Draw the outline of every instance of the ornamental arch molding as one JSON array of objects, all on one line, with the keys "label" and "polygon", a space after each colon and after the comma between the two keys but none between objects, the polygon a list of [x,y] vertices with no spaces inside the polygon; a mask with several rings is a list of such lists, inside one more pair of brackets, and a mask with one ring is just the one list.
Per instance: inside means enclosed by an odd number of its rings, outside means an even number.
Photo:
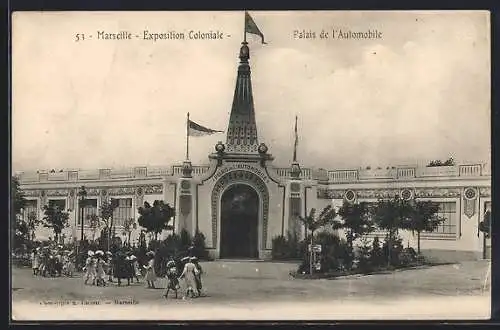
[{"label": "ornamental arch molding", "polygon": [[233,170],[226,173],[218,179],[213,188],[211,196],[211,210],[212,232],[212,247],[217,249],[219,242],[218,231],[220,224],[220,206],[222,195],[229,187],[235,184],[246,184],[253,188],[259,196],[259,205],[262,211],[260,213],[259,220],[262,224],[261,231],[258,235],[261,237],[259,249],[266,249],[268,221],[269,213],[269,192],[265,182],[257,175],[252,172],[245,170]]}]

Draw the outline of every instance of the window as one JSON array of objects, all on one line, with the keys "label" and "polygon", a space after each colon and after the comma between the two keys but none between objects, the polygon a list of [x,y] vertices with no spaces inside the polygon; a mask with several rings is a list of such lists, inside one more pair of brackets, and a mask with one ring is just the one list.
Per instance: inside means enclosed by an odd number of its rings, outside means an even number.
[{"label": "window", "polygon": [[62,199],[52,199],[48,201],[49,207],[52,206],[57,207],[61,210],[65,210],[66,206],[66,201]]},{"label": "window", "polygon": [[439,209],[438,213],[437,213],[439,217],[443,217],[445,220],[439,225],[437,229],[433,231],[433,233],[446,234],[457,234],[457,219],[456,206],[456,202],[439,202]]},{"label": "window", "polygon": [[120,199],[116,199],[118,200],[118,207],[114,210],[113,217],[113,221],[115,226],[124,226],[126,220],[133,218],[132,207],[132,199],[130,198],[124,198]]},{"label": "window", "polygon": [[[97,203],[97,199],[85,199],[84,204],[83,202],[83,213],[84,225],[89,225],[90,221],[89,217],[94,214],[98,214]],[[78,213],[78,224],[81,224],[81,220],[82,210],[80,207]],[[81,208],[81,204],[81,202],[79,199],[79,204]]]},{"label": "window", "polygon": [[38,216],[37,203],[38,205],[37,200],[27,200],[24,207],[23,217],[26,221],[28,219],[28,215],[33,212]]}]

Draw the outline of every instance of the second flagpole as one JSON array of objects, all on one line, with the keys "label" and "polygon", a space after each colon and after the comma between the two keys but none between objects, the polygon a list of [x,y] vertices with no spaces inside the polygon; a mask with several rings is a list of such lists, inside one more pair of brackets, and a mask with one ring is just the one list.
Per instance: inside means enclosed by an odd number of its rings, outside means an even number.
[{"label": "second flagpole", "polygon": [[189,120],[189,112],[187,113],[186,130],[186,160],[189,160]]}]

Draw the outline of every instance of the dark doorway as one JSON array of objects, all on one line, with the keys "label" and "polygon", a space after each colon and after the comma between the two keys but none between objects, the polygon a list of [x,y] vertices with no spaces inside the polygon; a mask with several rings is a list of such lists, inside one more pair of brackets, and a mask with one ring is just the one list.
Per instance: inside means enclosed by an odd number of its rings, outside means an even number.
[{"label": "dark doorway", "polygon": [[220,258],[258,258],[258,226],[259,204],[259,197],[256,191],[250,186],[243,184],[237,184],[232,186],[223,193],[221,201],[221,231]]}]

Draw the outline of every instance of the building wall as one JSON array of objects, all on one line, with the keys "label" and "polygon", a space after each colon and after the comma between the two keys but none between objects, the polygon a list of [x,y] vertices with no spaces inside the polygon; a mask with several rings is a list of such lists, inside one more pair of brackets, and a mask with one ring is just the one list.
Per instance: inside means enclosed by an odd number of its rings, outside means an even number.
[{"label": "building wall", "polygon": [[[405,190],[410,190],[417,198],[438,201],[452,201],[456,203],[457,212],[456,235],[423,234],[421,238],[421,250],[427,254],[447,259],[460,258],[480,258],[485,248],[484,234],[478,232],[478,225],[485,210],[485,203],[491,201],[491,177],[489,166],[472,164],[438,168],[397,167],[384,170],[350,170],[314,171],[304,168],[299,179],[290,179],[290,169],[269,167],[269,172],[264,177],[269,194],[267,238],[266,247],[270,250],[273,237],[283,234],[293,226],[299,227],[300,234],[304,235],[304,228],[291,213],[298,211],[304,217],[313,207],[319,211],[330,204],[340,208],[349,190],[355,194],[355,201],[374,201],[400,194]],[[36,201],[37,205],[33,209],[41,219],[43,215],[42,207],[49,199],[64,200],[70,215],[70,227],[64,230],[65,238],[80,237],[78,190],[83,184],[89,192],[87,198],[96,198],[98,206],[105,197],[102,192],[107,190],[107,196],[132,199],[133,214],[136,220],[139,216],[137,209],[146,201],[163,200],[177,209],[173,224],[179,231],[179,183],[182,178],[182,166],[175,166],[167,168],[138,168],[122,170],[69,171],[62,173],[24,173],[20,175],[21,188],[26,192],[27,199]],[[193,202],[191,220],[191,232],[197,227],[205,235],[207,246],[214,249],[212,219],[212,191],[219,178],[211,178],[219,169],[213,161],[211,165],[193,166],[191,197]],[[471,201],[465,201],[464,194],[466,188],[475,188],[478,194],[474,202],[474,211],[470,214]],[[405,246],[416,247],[416,236],[403,231],[402,236]],[[45,239],[52,235],[51,230],[40,226],[36,234],[39,239]],[[291,181],[300,183],[300,193],[291,189]],[[140,227],[131,234],[132,243],[138,239]],[[92,235],[88,227],[84,227],[86,236]],[[298,201],[293,208],[290,202],[294,197]],[[165,232],[160,237],[165,237],[169,233]],[[254,164],[250,161],[241,163]]]}]

